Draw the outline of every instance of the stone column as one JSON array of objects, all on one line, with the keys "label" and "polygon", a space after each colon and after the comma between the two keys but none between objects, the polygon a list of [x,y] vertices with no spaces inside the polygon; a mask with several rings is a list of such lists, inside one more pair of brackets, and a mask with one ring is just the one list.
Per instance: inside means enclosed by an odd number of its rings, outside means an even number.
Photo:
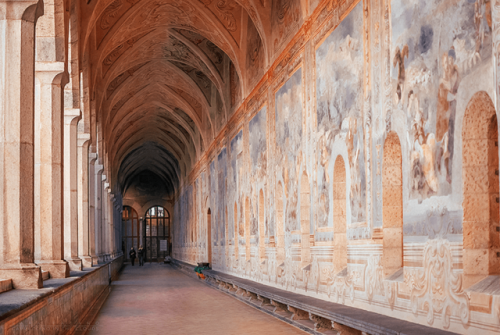
[{"label": "stone column", "polygon": [[63,166],[63,120],[62,95],[64,85],[68,82],[68,77],[64,70],[64,62],[37,63],[35,74],[40,86],[39,106],[36,111],[39,115],[39,128],[40,140],[36,145],[35,150],[39,150],[40,159],[39,192],[36,196],[40,210],[40,227],[41,257],[38,263],[44,270],[49,271],[51,278],[64,278],[69,276],[69,269],[68,264],[63,258]]},{"label": "stone column", "polygon": [[34,136],[34,86],[35,24],[39,16],[43,14],[43,1],[0,1],[0,40],[2,44],[0,48],[0,191],[2,198],[0,205],[0,278],[11,278],[14,289],[37,289],[43,286],[40,268],[34,262],[34,197],[34,152],[33,148]]},{"label": "stone column", "polygon": [[101,209],[102,217],[100,227],[100,236],[101,254],[104,261],[108,261],[108,250],[107,235],[108,211],[109,203],[108,188],[106,180],[107,176],[102,174],[102,196],[101,194],[102,211]]},{"label": "stone column", "polygon": [[103,261],[102,242],[101,244],[102,230],[102,179],[103,165],[97,163],[95,166],[95,226],[95,234],[96,254],[98,258],[98,262],[102,263]]},{"label": "stone column", "polygon": [[90,255],[90,237],[89,214],[89,168],[88,157],[89,159],[88,151],[90,139],[90,134],[81,132],[79,132],[78,135],[77,147],[78,155],[77,163],[78,169],[78,244],[78,256],[82,261],[84,267],[92,267],[92,258]]},{"label": "stone column", "polygon": [[82,113],[78,109],[65,109],[64,122],[64,194],[63,198],[64,210],[64,258],[69,264],[70,270],[75,271],[82,271],[82,261],[78,256],[79,245],[78,244],[79,229],[78,222],[78,195],[77,186],[78,182],[77,149],[77,125]]},{"label": "stone column", "polygon": [[119,223],[118,225],[119,211],[119,201],[118,197],[115,197],[114,205],[113,218],[113,257],[117,257],[118,253],[118,231]]},{"label": "stone column", "polygon": [[112,247],[110,241],[110,222],[112,219],[112,208],[113,204],[111,198],[110,190],[108,182],[104,182],[103,191],[104,206],[103,209],[104,216],[103,225],[103,244],[105,247],[104,249],[105,253],[106,261],[109,261],[111,256],[111,249]]},{"label": "stone column", "polygon": [[89,180],[88,182],[89,186],[88,190],[89,208],[88,216],[89,222],[89,253],[92,260],[92,264],[98,264],[98,259],[96,249],[96,190],[96,165],[97,153],[90,153],[88,157],[89,161],[89,174],[88,172]]},{"label": "stone column", "polygon": [[116,208],[117,200],[114,194],[110,194],[110,208],[109,212],[110,212],[109,228],[109,232],[110,254],[113,259],[114,258],[116,249],[115,248],[115,228],[116,212]]}]

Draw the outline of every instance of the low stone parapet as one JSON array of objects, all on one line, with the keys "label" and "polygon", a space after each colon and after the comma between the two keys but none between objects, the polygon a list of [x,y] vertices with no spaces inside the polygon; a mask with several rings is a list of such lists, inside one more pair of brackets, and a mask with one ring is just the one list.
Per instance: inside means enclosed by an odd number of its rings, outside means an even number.
[{"label": "low stone parapet", "polygon": [[11,290],[0,295],[0,335],[31,333],[68,334],[82,331],[87,325],[82,323],[94,304],[109,286],[112,278],[116,278],[123,264],[123,257],[120,256],[104,264],[90,268],[86,268],[82,271],[72,271],[70,278],[52,279],[45,280],[43,289],[33,290]]}]

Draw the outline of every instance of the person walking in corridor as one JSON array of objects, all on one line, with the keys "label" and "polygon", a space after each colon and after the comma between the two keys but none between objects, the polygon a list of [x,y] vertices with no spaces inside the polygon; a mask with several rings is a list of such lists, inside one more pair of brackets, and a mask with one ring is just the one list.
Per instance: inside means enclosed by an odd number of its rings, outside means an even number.
[{"label": "person walking in corridor", "polygon": [[141,245],[138,250],[139,264],[139,266],[143,266],[144,264],[144,257],[145,252],[142,245]]},{"label": "person walking in corridor", "polygon": [[134,266],[134,264],[136,256],[136,252],[134,248],[132,246],[131,249],[129,253],[129,256],[131,260],[132,266]]}]

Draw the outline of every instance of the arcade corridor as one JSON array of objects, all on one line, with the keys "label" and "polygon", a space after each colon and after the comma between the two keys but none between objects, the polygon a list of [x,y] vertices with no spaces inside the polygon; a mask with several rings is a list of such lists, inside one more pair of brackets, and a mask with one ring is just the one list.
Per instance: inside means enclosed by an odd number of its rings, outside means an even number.
[{"label": "arcade corridor", "polygon": [[306,333],[247,305],[212,288],[174,268],[170,265],[146,263],[144,267],[126,265],[118,280],[113,282],[111,292],[92,325],[94,330],[89,334],[199,334],[302,334]]},{"label": "arcade corridor", "polygon": [[[97,334],[241,334],[292,334],[301,330],[346,335],[377,334],[500,334],[500,157],[498,111],[500,104],[500,0],[0,0],[0,334],[72,334],[96,316]],[[147,262],[145,267],[125,265],[138,254]],[[193,271],[203,271],[207,285],[196,279]]]}]

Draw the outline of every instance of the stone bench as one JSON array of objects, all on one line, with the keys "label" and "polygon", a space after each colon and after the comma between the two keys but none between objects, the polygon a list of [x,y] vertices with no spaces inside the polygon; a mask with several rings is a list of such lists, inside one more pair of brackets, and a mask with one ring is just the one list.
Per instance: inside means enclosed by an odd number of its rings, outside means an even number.
[{"label": "stone bench", "polygon": [[441,335],[453,333],[376,313],[299,294],[283,290],[216,271],[202,271],[207,279],[207,283],[253,305],[258,308],[310,333],[335,334],[392,334]]},{"label": "stone bench", "polygon": [[10,279],[0,279],[0,293],[8,291],[12,289],[12,280]]},{"label": "stone bench", "polygon": [[110,280],[118,275],[123,263],[122,257],[118,257],[107,263],[98,265],[91,268],[85,268],[81,271],[70,271],[70,277],[62,278],[44,279],[43,288],[39,289],[14,289],[0,294],[0,334],[48,333],[52,334],[85,333],[96,304],[102,296],[108,293]]}]

